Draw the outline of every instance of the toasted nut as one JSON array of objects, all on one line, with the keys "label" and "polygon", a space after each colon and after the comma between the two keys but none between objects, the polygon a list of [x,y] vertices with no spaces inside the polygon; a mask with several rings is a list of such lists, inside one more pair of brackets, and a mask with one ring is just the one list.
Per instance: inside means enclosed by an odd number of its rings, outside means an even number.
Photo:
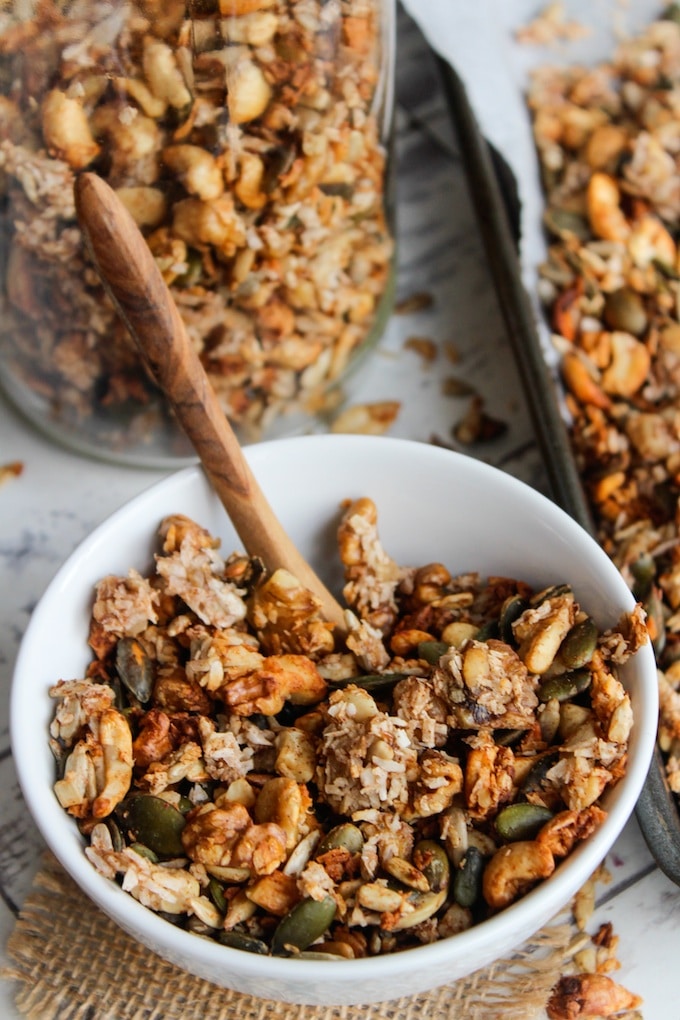
[{"label": "toasted nut", "polygon": [[357,405],[348,408],[337,416],[331,426],[331,432],[336,433],[348,433],[378,435],[383,434],[391,426],[398,416],[401,406],[400,402],[392,401],[385,401],[371,404]]},{"label": "toasted nut", "polygon": [[85,110],[79,101],[69,97],[58,89],[54,89],[45,97],[42,107],[42,130],[46,145],[51,154],[66,161],[75,171],[82,169],[91,163],[100,152],[100,147],[93,137]]},{"label": "toasted nut", "polygon": [[548,847],[532,840],[511,843],[498,849],[486,866],[484,871],[482,887],[484,898],[489,906],[495,909],[506,907],[536,883],[552,874],[555,866],[554,858]]},{"label": "toasted nut", "polygon": [[125,92],[137,103],[145,115],[154,119],[158,119],[164,115],[167,109],[167,102],[155,95],[144,81],[139,79],[121,77],[114,79],[116,87]]},{"label": "toasted nut", "polygon": [[200,247],[213,246],[228,257],[233,256],[239,247],[245,245],[246,235],[245,228],[240,217],[234,208],[234,202],[230,195],[225,194],[212,201],[206,202],[196,198],[190,198],[177,202],[173,209],[173,228],[176,234],[189,245]]},{"label": "toasted nut", "polygon": [[630,227],[620,207],[621,196],[618,184],[614,178],[601,172],[596,172],[590,178],[587,188],[587,208],[589,221],[593,231],[597,236],[606,240],[624,242],[628,240],[630,233]]},{"label": "toasted nut", "polygon": [[629,333],[617,331],[611,334],[612,362],[602,375],[602,387],[606,393],[617,396],[630,397],[638,391],[647,380],[651,364],[651,358],[648,348]]},{"label": "toasted nut", "polygon": [[287,849],[292,849],[299,841],[299,827],[303,819],[306,803],[301,786],[293,780],[285,777],[277,777],[267,781],[262,788],[255,803],[254,814],[256,821],[261,823],[272,822],[281,827],[286,835]]},{"label": "toasted nut", "polygon": [[574,1017],[610,1017],[626,1011],[635,1009],[642,1004],[642,999],[629,991],[604,974],[590,974],[586,973],[561,977],[551,995],[546,1008],[549,1020],[570,1020]]},{"label": "toasted nut", "polygon": [[261,209],[266,203],[268,199],[266,193],[262,190],[265,172],[265,167],[261,158],[255,154],[246,152],[240,158],[240,175],[234,186],[235,193],[239,200],[250,209]]},{"label": "toasted nut", "polygon": [[230,118],[234,124],[243,124],[262,116],[270,102],[272,91],[262,71],[258,65],[248,60],[241,60],[227,72],[227,102]]},{"label": "toasted nut", "polygon": [[561,370],[566,385],[580,403],[593,405],[607,411],[611,405],[611,400],[595,380],[582,359],[576,352],[570,352],[564,355],[561,365]]},{"label": "toasted nut", "polygon": [[158,188],[140,186],[118,187],[116,193],[139,227],[144,228],[158,226],[166,218],[168,205],[166,197]]},{"label": "toasted nut", "polygon": [[275,870],[272,874],[263,876],[245,890],[246,896],[254,903],[275,916],[282,917],[290,911],[300,899],[296,878]]},{"label": "toasted nut", "polygon": [[142,64],[145,76],[152,93],[160,100],[165,102],[174,108],[180,110],[188,106],[191,101],[191,95],[182,74],[179,69],[175,55],[170,46],[160,40],[147,36],[144,41]]},{"label": "toasted nut", "polygon": [[[255,10],[242,15],[228,18],[223,24],[222,30],[224,38],[233,43],[242,43],[254,47],[263,47],[273,40],[279,26],[279,19],[277,13],[260,10]],[[263,7],[268,5],[262,3]]]},{"label": "toasted nut", "polygon": [[314,741],[309,734],[300,729],[291,728],[280,731],[276,738],[276,755],[275,766],[276,770],[281,776],[292,779],[299,783],[309,782],[314,777],[316,765],[316,755]]},{"label": "toasted nut", "polygon": [[181,144],[166,147],[162,153],[162,159],[165,164],[179,179],[189,193],[207,202],[217,199],[224,192],[224,184],[221,170],[214,156],[199,146],[187,144]]},{"label": "toasted nut", "polygon": [[614,124],[604,124],[597,127],[590,136],[585,148],[586,161],[593,170],[603,170],[610,171],[627,144],[628,134],[624,128]]}]

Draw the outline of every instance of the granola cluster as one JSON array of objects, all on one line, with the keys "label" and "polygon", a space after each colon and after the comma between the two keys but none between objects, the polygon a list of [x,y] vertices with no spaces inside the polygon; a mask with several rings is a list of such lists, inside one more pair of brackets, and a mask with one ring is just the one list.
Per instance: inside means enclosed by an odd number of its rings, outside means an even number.
[{"label": "granola cluster", "polygon": [[547,67],[535,72],[528,96],[547,200],[545,222],[551,238],[548,259],[541,269],[541,294],[549,313],[567,395],[571,439],[600,540],[648,611],[659,668],[660,702],[659,743],[666,757],[668,780],[673,790],[680,794],[680,546],[678,542],[680,461],[680,264],[677,239],[680,226],[680,118],[680,7],[674,4],[642,33],[621,43],[611,62],[592,67]]},{"label": "granola cluster", "polygon": [[347,635],[336,639],[314,596],[283,569],[266,576],[258,562],[240,553],[222,557],[218,541],[197,523],[175,514],[160,525],[153,572],[104,577],[97,586],[88,639],[94,656],[84,678],[59,680],[49,691],[56,704],[50,740],[59,768],[54,793],[89,841],[84,853],[95,867],[147,906],[183,927],[245,950],[278,954],[326,954],[346,958],[388,953],[453,935],[497,913],[545,878],[606,818],[600,796],[624,774],[633,712],[617,668],[649,638],[640,606],[607,631],[600,631],[564,583],[536,592],[520,579],[452,574],[441,562],[406,568],[397,564],[380,544],[376,505],[366,497],[343,506],[338,527],[339,554],[344,568]]},{"label": "granola cluster", "polygon": [[317,411],[327,389],[375,332],[387,305],[393,248],[386,196],[389,62],[378,0],[139,0],[121,5],[82,0],[39,0],[28,19],[23,4],[3,4],[0,13],[0,160],[3,207],[0,240],[8,258],[3,264],[2,348],[6,374],[60,420],[102,430],[102,442],[121,443],[153,430],[154,393],[123,324],[119,321],[84,250],[74,211],[73,179],[82,170],[96,171],[111,184],[142,229],[227,415],[250,439],[286,410]]}]

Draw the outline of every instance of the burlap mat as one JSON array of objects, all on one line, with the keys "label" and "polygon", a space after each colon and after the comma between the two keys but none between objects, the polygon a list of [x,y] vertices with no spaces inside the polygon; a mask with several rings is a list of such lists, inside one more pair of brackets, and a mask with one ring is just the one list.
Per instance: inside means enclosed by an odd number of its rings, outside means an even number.
[{"label": "burlap mat", "polygon": [[16,984],[16,1009],[30,1020],[294,1020],[429,1020],[533,1020],[542,1015],[544,1005],[569,956],[571,938],[575,930],[564,915],[543,929],[509,959],[502,959],[464,979],[422,995],[365,1006],[309,1007],[283,1004],[225,990],[194,977],[160,959],[125,934],[82,893],[50,855],[38,874],[6,948],[10,964],[0,975]]}]

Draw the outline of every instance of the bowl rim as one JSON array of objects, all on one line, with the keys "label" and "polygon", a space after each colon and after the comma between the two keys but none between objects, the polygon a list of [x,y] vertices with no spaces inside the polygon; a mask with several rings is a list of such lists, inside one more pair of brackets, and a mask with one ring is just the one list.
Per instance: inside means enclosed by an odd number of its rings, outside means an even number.
[{"label": "bowl rim", "polygon": [[[261,983],[265,966],[267,982],[294,983],[308,981],[352,984],[369,976],[374,984],[385,984],[404,969],[404,952],[338,962],[257,956],[200,938],[167,922],[95,870],[83,853],[84,843],[76,854],[75,844],[59,845],[58,831],[74,828],[74,821],[58,804],[61,820],[56,833],[41,813],[41,803],[52,790],[34,788],[30,780],[29,748],[20,738],[29,707],[19,685],[32,639],[40,630],[55,592],[67,582],[79,563],[113,529],[166,489],[208,483],[199,464],[166,474],[110,514],[67,556],[34,608],[19,649],[10,692],[10,734],[17,775],[26,803],[45,841],[70,876],[97,905],[138,940],[171,954],[176,963],[179,951],[187,961],[204,961],[210,969],[226,962],[231,954],[242,978]],[[593,861],[593,870],[611,847],[635,808],[656,742],[656,668],[650,643],[637,652],[639,676],[650,675],[654,682],[646,684],[643,718],[637,720],[637,757],[613,792],[618,793],[602,825],[559,864],[551,877],[499,913],[452,937],[405,950],[413,964],[436,968],[454,954],[489,961],[499,954],[488,957],[489,940],[505,942],[515,931],[535,931],[564,908],[586,878],[574,864],[584,856]],[[590,551],[620,590],[622,606],[632,608],[635,602],[622,576],[595,540],[554,502],[519,479],[465,454],[413,440],[388,437],[314,435],[272,440],[244,448],[255,474],[269,456],[285,456],[303,445],[345,448],[358,444],[362,449],[386,452],[387,444],[396,454],[426,456],[459,465],[478,479],[498,484],[530,500],[564,532],[590,544]]]}]

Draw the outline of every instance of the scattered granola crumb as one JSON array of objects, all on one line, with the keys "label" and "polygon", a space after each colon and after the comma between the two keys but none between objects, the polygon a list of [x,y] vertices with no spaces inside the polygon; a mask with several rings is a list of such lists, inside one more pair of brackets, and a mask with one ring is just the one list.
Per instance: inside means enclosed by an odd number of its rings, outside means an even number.
[{"label": "scattered granola crumb", "polygon": [[446,356],[452,364],[457,364],[460,360],[461,355],[459,349],[453,340],[448,340],[443,345],[443,349]]},{"label": "scattered granola crumb", "polygon": [[466,413],[455,425],[453,431],[454,436],[459,442],[467,445],[477,442],[486,442],[497,438],[507,432],[507,424],[486,414],[483,399],[478,396],[474,396]]},{"label": "scattered granola crumb", "polygon": [[18,477],[23,473],[24,465],[22,461],[14,461],[0,466],[0,486],[1,486]]},{"label": "scattered granola crumb", "polygon": [[436,359],[437,355],[437,346],[431,338],[420,336],[410,336],[404,343],[404,349],[413,351],[421,357],[425,362],[430,363]]},{"label": "scattered granola crumb", "polygon": [[577,1020],[577,1018],[591,1018],[595,1020],[615,1016],[620,1017],[623,1010],[635,1009],[642,1004],[642,999],[605,975],[597,974],[579,974],[562,977],[554,989],[547,1005],[547,1014],[550,1020]]},{"label": "scattered granola crumb", "polygon": [[571,940],[563,973],[553,989],[545,1010],[550,1020],[575,1020],[589,1018],[601,1020],[615,1015],[619,1020],[640,1020],[641,1015],[637,1011],[643,1000],[607,975],[621,967],[617,954],[620,941],[610,922],[601,923],[592,935],[588,934],[586,927],[595,910],[597,884],[610,884],[611,874],[603,862],[573,897],[571,905],[573,920],[578,931]]},{"label": "scattered granola crumb", "polygon": [[405,315],[424,310],[431,307],[434,302],[433,296],[428,292],[415,292],[415,293],[397,302],[394,309],[395,314]]},{"label": "scattered granola crumb", "polygon": [[401,409],[401,403],[397,401],[383,401],[374,403],[354,405],[341,412],[333,422],[330,429],[331,433],[342,433],[376,435],[380,435],[386,432],[396,419]]},{"label": "scattered granola crumb", "polygon": [[466,381],[454,376],[448,376],[442,382],[442,391],[443,395],[453,397],[460,397],[473,396],[475,392],[474,388]]}]

